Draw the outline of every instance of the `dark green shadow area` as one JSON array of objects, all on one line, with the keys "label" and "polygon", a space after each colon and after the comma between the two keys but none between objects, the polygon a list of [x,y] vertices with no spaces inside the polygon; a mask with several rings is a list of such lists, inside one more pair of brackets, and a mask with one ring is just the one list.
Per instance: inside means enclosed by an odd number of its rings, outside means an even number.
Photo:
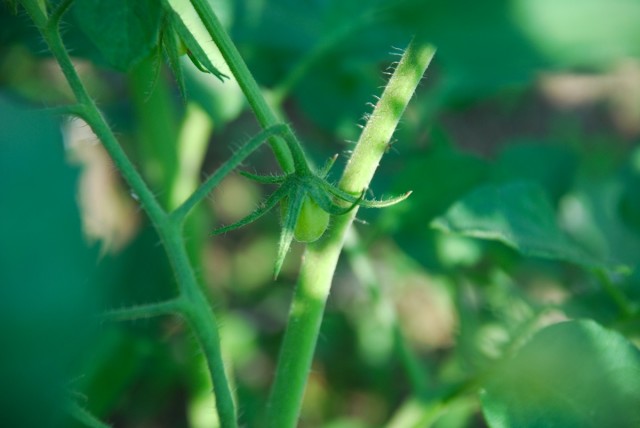
[{"label": "dark green shadow area", "polygon": [[77,171],[66,165],[59,122],[44,114],[26,110],[14,104],[6,98],[0,96],[0,201],[0,304],[0,425],[10,427],[49,427],[59,425],[68,392],[73,389],[72,377],[94,325],[97,292],[92,277],[96,263],[96,253],[87,247],[83,236],[76,198]]}]

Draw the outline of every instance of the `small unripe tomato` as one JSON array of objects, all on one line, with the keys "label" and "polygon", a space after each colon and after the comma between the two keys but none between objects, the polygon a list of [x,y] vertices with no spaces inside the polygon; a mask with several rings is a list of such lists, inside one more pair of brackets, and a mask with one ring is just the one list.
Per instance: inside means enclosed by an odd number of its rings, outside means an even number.
[{"label": "small unripe tomato", "polygon": [[[312,199],[306,195],[303,200],[302,205],[294,230],[294,239],[300,242],[309,243],[316,241],[322,236],[328,227],[330,219],[330,214],[325,211]],[[283,201],[281,213],[283,217],[287,213],[288,205],[286,197]]]}]

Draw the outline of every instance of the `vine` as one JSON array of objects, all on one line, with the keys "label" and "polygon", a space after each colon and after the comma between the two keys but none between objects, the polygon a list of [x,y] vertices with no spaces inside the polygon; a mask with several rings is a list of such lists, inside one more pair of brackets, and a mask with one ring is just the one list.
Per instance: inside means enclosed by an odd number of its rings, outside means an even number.
[{"label": "vine", "polygon": [[[93,99],[88,93],[77,72],[61,37],[60,24],[62,18],[72,4],[72,0],[63,0],[49,15],[38,1],[24,0],[23,4],[58,62],[77,102],[56,111],[79,117],[86,121],[100,140],[123,177],[136,195],[161,239],[170,261],[178,287],[178,295],[170,300],[111,311],[103,315],[109,320],[125,320],[174,314],[184,318],[195,334],[206,357],[212,381],[220,423],[223,428],[237,427],[237,413],[222,359],[217,320],[210,303],[199,285],[188,257],[183,236],[183,225],[188,215],[219,183],[268,139],[285,175],[275,177],[248,176],[258,181],[279,184],[280,188],[254,213],[236,224],[219,229],[216,233],[229,231],[257,219],[280,202],[287,206],[275,270],[277,274],[294,236],[304,236],[300,222],[319,222],[319,209],[333,216],[332,224],[325,233],[326,222],[306,241],[316,241],[308,244],[293,302],[268,407],[267,425],[275,427],[288,427],[296,424],[326,300],[337,261],[347,232],[359,207],[383,207],[404,200],[409,194],[383,201],[364,200],[364,191],[368,186],[400,118],[434,53],[434,48],[410,43],[364,130],[338,186],[325,181],[334,159],[329,161],[321,171],[313,171],[298,139],[289,126],[284,125],[266,99],[238,51],[206,0],[191,0],[191,4],[224,58],[252,108],[263,130],[240,148],[175,209],[168,211],[161,205],[123,149]],[[79,419],[100,426],[85,410],[75,406],[72,411]],[[162,2],[169,13],[176,13],[169,0]]]}]

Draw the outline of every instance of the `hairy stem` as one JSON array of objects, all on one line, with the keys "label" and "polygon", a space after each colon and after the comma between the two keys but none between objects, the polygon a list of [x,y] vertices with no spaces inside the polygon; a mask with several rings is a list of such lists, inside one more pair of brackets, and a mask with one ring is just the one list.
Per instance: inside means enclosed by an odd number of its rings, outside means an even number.
[{"label": "hairy stem", "polygon": [[199,284],[191,265],[182,233],[182,225],[171,221],[168,226],[159,230],[164,245],[180,289],[181,298],[184,299],[184,303],[180,305],[181,313],[187,320],[195,334],[202,348],[207,361],[212,380],[217,410],[222,428],[228,428],[237,427],[235,406],[227,377],[225,372],[221,349],[217,320],[209,302]]},{"label": "hairy stem", "polygon": [[[157,227],[166,221],[166,214],[152,192],[125,153],[92,98],[88,93],[79,77],[62,41],[57,25],[51,25],[36,6],[34,11],[30,6],[27,10],[40,30],[52,53],[58,62],[65,77],[79,103],[77,107],[78,113],[89,125],[102,142],[105,148],[122,175],[147,211],[152,222]],[[60,19],[63,13],[69,6],[71,1],[65,0],[51,16]],[[26,8],[28,3],[24,3]]]},{"label": "hairy stem", "polygon": [[79,422],[85,426],[91,428],[110,428],[111,426],[101,421],[93,415],[87,410],[79,405],[75,402],[69,403],[68,411],[71,416]]},{"label": "hairy stem", "polygon": [[[254,78],[233,42],[216,16],[207,0],[191,0],[192,5],[197,12],[210,35],[217,46],[248,101],[258,121],[264,129],[279,124],[281,121],[267,102]],[[296,154],[292,155],[290,149],[282,138],[271,138],[270,143],[278,162],[285,172],[289,173],[295,171],[294,159]],[[286,137],[296,139],[290,130]],[[302,152],[300,145],[296,144],[295,150]]]},{"label": "hairy stem", "polygon": [[221,356],[220,343],[216,318],[206,297],[197,280],[189,260],[182,234],[182,224],[169,216],[161,206],[120,145],[115,136],[81,81],[62,41],[58,28],[59,20],[71,4],[71,0],[64,0],[53,14],[54,21],[49,20],[35,2],[24,2],[25,7],[42,34],[52,53],[57,60],[78,102],[78,112],[87,122],[98,137],[127,182],[138,196],[141,203],[159,234],[165,247],[178,284],[180,299],[184,299],[185,305],[177,305],[196,334],[206,357],[212,379],[220,423],[223,428],[237,428],[235,407]]},{"label": "hairy stem", "polygon": [[[332,279],[347,231],[357,213],[357,208],[347,214],[335,217],[334,223],[322,239],[307,246],[291,309],[267,410],[267,426],[280,428],[295,427],[298,419],[302,400]],[[422,77],[435,52],[433,47],[419,45],[415,42],[411,42],[400,61],[362,134],[345,171],[339,187],[356,195],[367,187],[385,151],[399,120]]]},{"label": "hairy stem", "polygon": [[115,309],[108,311],[102,315],[102,319],[113,321],[123,321],[150,318],[165,315],[176,314],[181,312],[183,307],[184,301],[182,298],[175,298],[170,300],[160,302],[128,307],[120,309]]},{"label": "hairy stem", "polygon": [[170,216],[178,222],[182,222],[189,212],[217,186],[222,180],[227,175],[237,167],[267,139],[279,134],[285,132],[288,127],[282,124],[278,124],[270,127],[261,132],[246,143],[229,159],[221,166],[190,195]]}]

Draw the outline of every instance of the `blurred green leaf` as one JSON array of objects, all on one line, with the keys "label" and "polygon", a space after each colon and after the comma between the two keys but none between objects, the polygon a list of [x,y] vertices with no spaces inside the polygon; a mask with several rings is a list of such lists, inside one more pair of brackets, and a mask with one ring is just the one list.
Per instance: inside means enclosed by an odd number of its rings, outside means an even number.
[{"label": "blurred green leaf", "polygon": [[498,182],[506,182],[519,179],[524,180],[530,180],[539,184],[551,197],[553,201],[558,201],[560,197],[570,189],[577,167],[577,160],[575,154],[565,146],[548,143],[541,143],[530,141],[521,141],[509,145],[500,153],[492,169],[492,178]]},{"label": "blurred green leaf", "polygon": [[0,425],[18,427],[56,427],[69,386],[89,337],[95,330],[95,313],[100,292],[94,283],[96,252],[88,248],[84,239],[76,199],[77,171],[66,165],[59,123],[44,113],[26,110],[0,96],[0,121],[2,128],[0,135],[0,199],[2,203],[0,215],[0,336],[2,343],[0,362]]},{"label": "blurred green leaf", "polygon": [[481,398],[485,416],[491,428],[522,428],[545,427],[569,428],[580,427],[588,428],[605,427],[630,428],[640,426],[640,351],[619,334],[605,329],[592,321],[581,320],[555,324],[540,331],[487,381]]},{"label": "blurred green leaf", "polygon": [[640,26],[637,25],[640,20],[640,2],[632,0],[513,0],[513,11],[519,25],[535,44],[537,48],[556,64],[563,66],[573,66],[608,67],[630,56],[635,57],[640,56]]},{"label": "blurred green leaf", "polygon": [[444,213],[451,204],[485,180],[489,170],[487,162],[473,155],[461,152],[446,146],[440,147],[435,147],[423,153],[410,153],[403,158],[401,169],[393,176],[395,192],[404,192],[408,189],[413,190],[412,196],[398,206],[383,210],[381,214],[381,224],[385,227],[393,228],[398,227],[410,231],[414,236],[416,229],[425,229],[424,225],[435,217]]},{"label": "blurred green leaf", "polygon": [[128,71],[153,51],[158,46],[162,14],[162,9],[155,0],[84,0],[74,3],[72,10],[78,25],[88,38],[93,42],[109,64],[120,71]]},{"label": "blurred green leaf", "polygon": [[533,182],[517,181],[498,185],[489,185],[478,188],[457,202],[443,215],[434,220],[432,226],[443,231],[483,239],[499,241],[515,249],[526,256],[530,256],[568,261],[582,265],[597,265],[596,261],[570,240],[559,228],[555,219],[555,212],[542,188]]},{"label": "blurred green leaf", "polygon": [[368,67],[352,64],[348,67],[341,64],[339,58],[330,57],[330,63],[323,63],[309,74],[308,79],[304,79],[300,84],[295,96],[300,106],[315,123],[324,129],[337,131],[343,137],[355,140],[360,130],[357,126],[365,112],[370,112],[371,108],[366,106],[366,102],[375,102],[373,95],[380,92],[376,89],[380,83],[379,74],[365,71]]},{"label": "blurred green leaf", "polygon": [[486,0],[481,2],[470,0],[457,1],[454,8],[449,0],[434,0],[427,2],[420,0],[405,0],[390,3],[388,16],[391,23],[410,29],[426,41],[438,47],[437,60],[446,72],[444,76],[451,89],[458,91],[465,90],[465,96],[477,91],[484,92],[508,84],[528,82],[546,62],[520,27],[512,11],[512,2],[508,0]]},{"label": "blurred green leaf", "polygon": [[583,177],[582,181],[573,192],[563,199],[561,215],[563,223],[573,240],[588,250],[592,254],[611,263],[623,264],[629,266],[637,266],[639,262],[640,246],[640,238],[623,222],[618,207],[622,194],[621,184],[615,179],[611,177],[595,179]]}]

